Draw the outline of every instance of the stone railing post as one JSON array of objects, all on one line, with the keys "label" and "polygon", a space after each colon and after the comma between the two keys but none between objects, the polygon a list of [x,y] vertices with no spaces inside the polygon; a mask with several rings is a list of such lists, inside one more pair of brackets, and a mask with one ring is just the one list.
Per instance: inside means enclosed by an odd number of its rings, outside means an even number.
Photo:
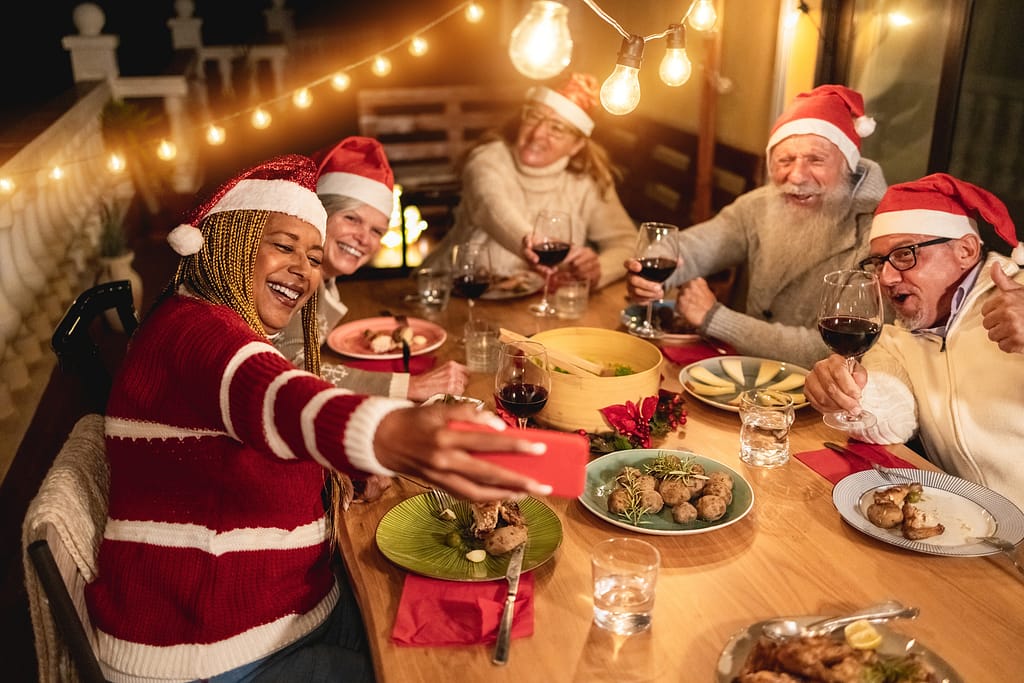
[{"label": "stone railing post", "polygon": [[119,70],[116,53],[120,38],[112,35],[100,35],[105,21],[105,16],[101,8],[93,3],[84,3],[76,7],[73,12],[73,20],[80,35],[65,36],[62,40],[63,47],[71,53],[73,78],[76,83],[101,80],[119,76]]},{"label": "stone railing post", "polygon": [[167,25],[171,32],[172,44],[173,49],[197,49],[202,47],[201,30],[203,19],[192,16],[195,8],[193,0],[177,0],[174,4],[177,16],[167,20]]}]

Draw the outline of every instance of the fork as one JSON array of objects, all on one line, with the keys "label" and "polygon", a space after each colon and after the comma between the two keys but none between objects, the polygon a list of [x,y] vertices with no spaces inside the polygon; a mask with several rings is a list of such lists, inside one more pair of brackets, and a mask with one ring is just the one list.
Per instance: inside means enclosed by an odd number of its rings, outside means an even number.
[{"label": "fork", "polygon": [[450,494],[445,491],[437,489],[430,489],[429,494],[434,501],[435,513],[439,518],[446,509],[454,512],[454,503]]},{"label": "fork", "polygon": [[1024,568],[1017,559],[1016,554],[1016,545],[1009,541],[995,536],[982,536],[975,539],[998,549],[1011,560],[1015,568],[1022,574],[1024,574]]}]

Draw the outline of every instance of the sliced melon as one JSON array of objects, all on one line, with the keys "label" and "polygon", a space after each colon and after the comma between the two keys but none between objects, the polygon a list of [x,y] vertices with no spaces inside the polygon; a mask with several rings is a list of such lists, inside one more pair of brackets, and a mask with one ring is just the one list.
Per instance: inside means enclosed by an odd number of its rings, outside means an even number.
[{"label": "sliced melon", "polygon": [[778,382],[767,386],[766,388],[781,391],[789,391],[803,386],[805,382],[805,376],[795,373],[787,376]]},{"label": "sliced melon", "polygon": [[690,380],[692,381],[685,382],[688,389],[697,394],[704,396],[719,396],[734,393],[736,390],[735,385],[729,384],[729,386],[713,386]]},{"label": "sliced melon", "polygon": [[713,373],[702,366],[695,366],[688,371],[690,376],[694,379],[705,384],[722,387],[728,387],[734,390],[736,386],[724,378],[718,376]]},{"label": "sliced melon", "polygon": [[777,375],[781,368],[782,364],[777,361],[762,361],[755,381],[755,388],[770,381]]},{"label": "sliced melon", "polygon": [[741,359],[736,358],[721,359],[721,365],[725,373],[739,385],[745,385],[746,379],[743,370]]}]

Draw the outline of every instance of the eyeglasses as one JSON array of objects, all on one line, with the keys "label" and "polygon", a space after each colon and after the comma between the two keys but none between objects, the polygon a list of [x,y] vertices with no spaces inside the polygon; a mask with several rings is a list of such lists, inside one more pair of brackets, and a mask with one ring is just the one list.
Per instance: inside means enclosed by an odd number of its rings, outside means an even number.
[{"label": "eyeglasses", "polygon": [[521,121],[524,126],[532,128],[537,127],[544,123],[547,123],[547,131],[549,136],[554,140],[558,141],[578,136],[579,132],[573,127],[557,118],[546,116],[539,110],[528,106],[523,108],[521,115]]},{"label": "eyeglasses", "polygon": [[859,267],[863,270],[869,272],[880,271],[888,261],[895,270],[903,272],[914,268],[917,264],[917,249],[949,242],[953,238],[938,238],[915,244],[898,247],[883,256],[871,256],[859,262]]}]

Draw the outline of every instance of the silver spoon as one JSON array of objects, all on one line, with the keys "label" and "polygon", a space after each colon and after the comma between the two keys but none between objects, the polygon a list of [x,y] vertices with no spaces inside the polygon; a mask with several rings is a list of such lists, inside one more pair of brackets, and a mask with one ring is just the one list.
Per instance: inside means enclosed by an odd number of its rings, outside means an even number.
[{"label": "silver spoon", "polygon": [[983,536],[975,539],[992,546],[998,549],[1011,560],[1013,564],[1020,573],[1024,575],[1024,566],[1017,560],[1016,553],[1016,545],[1009,541],[995,536]]},{"label": "silver spoon", "polygon": [[762,627],[763,634],[775,640],[783,640],[798,636],[805,637],[826,635],[855,621],[864,620],[875,623],[882,622],[898,618],[915,618],[919,613],[919,609],[915,607],[907,608],[895,601],[890,601],[855,612],[847,616],[834,617],[812,623],[806,626],[801,626],[797,621],[790,619],[783,619],[767,622]]}]

